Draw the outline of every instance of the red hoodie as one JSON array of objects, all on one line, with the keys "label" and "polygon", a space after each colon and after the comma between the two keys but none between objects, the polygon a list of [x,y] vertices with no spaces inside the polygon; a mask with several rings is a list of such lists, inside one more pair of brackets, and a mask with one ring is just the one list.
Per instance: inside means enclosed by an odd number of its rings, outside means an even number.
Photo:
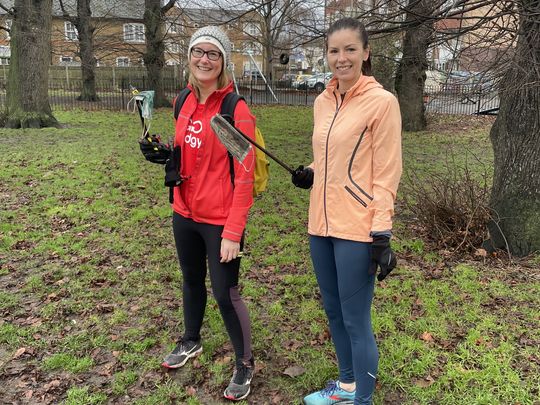
[{"label": "red hoodie", "polygon": [[[221,110],[221,104],[226,94],[233,91],[232,81],[227,87],[215,91],[208,97],[204,106],[200,106],[197,115],[196,125],[190,122],[198,107],[198,101],[193,90],[186,99],[176,121],[175,140],[174,144],[181,146],[181,162],[188,158],[190,169],[181,164],[180,175],[186,178],[182,184],[174,189],[174,201],[172,205],[173,210],[184,217],[192,219],[197,222],[225,226],[221,237],[239,242],[245,227],[249,210],[253,202],[252,194],[254,174],[254,151],[250,150],[242,165],[234,158],[235,179],[233,188],[230,173],[230,163],[226,148],[221,143],[209,125],[211,118]],[[237,104],[234,114],[235,127],[254,140],[255,119],[245,102],[241,100]],[[193,126],[196,126],[197,140],[193,139]],[[194,145],[196,149],[188,149]]]}]

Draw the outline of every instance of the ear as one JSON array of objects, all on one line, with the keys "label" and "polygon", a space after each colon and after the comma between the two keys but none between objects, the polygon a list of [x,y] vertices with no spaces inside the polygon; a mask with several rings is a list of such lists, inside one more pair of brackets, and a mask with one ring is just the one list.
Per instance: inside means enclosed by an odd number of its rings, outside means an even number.
[{"label": "ear", "polygon": [[370,48],[369,46],[364,50],[363,61],[367,61],[368,57],[369,59],[370,53]]}]

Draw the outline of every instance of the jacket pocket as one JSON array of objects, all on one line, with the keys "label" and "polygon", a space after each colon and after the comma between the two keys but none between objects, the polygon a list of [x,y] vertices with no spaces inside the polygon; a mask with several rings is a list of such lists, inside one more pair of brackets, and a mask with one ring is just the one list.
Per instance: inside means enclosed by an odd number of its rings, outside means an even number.
[{"label": "jacket pocket", "polygon": [[344,186],[345,190],[358,202],[363,206],[366,208],[367,208],[367,203],[357,194],[349,187],[348,186]]},{"label": "jacket pocket", "polygon": [[[353,178],[353,163],[360,149],[362,141],[366,132],[368,128],[367,125],[360,135],[359,138],[351,155],[347,171],[347,176],[354,190],[350,187],[346,185],[345,188],[353,197],[365,207],[373,200],[373,196],[367,193]],[[365,199],[370,200],[366,203]],[[359,196],[362,195],[362,197]]]}]

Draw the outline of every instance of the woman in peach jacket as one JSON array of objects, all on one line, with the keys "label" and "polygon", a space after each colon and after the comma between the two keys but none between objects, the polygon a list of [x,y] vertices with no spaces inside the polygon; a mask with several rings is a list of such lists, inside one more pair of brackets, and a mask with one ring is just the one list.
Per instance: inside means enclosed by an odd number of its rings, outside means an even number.
[{"label": "woman in peach jacket", "polygon": [[357,19],[345,18],[334,23],[327,32],[327,61],[334,75],[325,91],[317,97],[314,107],[314,129],[312,141],[314,161],[307,167],[300,166],[292,176],[293,183],[300,188],[311,188],[308,229],[312,260],[328,318],[339,367],[338,381],[331,381],[326,388],[306,396],[303,401],[309,405],[342,403],[371,404],[377,375],[378,351],[372,329],[370,312],[377,268],[381,268],[377,279],[382,280],[396,266],[396,258],[390,247],[394,201],[402,170],[401,153],[401,117],[397,100],[372,77],[368,38],[364,27]]}]

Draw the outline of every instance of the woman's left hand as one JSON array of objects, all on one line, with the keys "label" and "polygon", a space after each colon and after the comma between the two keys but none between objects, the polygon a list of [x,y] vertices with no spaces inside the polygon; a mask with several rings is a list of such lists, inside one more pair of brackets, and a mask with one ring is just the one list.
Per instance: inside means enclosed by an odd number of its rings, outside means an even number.
[{"label": "woman's left hand", "polygon": [[221,242],[221,247],[220,252],[221,256],[220,261],[221,263],[225,262],[229,262],[237,258],[239,254],[240,250],[240,243],[224,238],[223,238]]}]

